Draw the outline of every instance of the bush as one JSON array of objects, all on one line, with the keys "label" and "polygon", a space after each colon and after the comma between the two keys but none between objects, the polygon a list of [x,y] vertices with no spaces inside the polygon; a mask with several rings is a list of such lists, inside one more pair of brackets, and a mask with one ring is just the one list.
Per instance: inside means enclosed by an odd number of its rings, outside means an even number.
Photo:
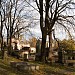
[{"label": "bush", "polygon": [[18,52],[14,51],[12,51],[11,54],[11,56],[16,57],[19,59],[19,57],[20,57]]}]

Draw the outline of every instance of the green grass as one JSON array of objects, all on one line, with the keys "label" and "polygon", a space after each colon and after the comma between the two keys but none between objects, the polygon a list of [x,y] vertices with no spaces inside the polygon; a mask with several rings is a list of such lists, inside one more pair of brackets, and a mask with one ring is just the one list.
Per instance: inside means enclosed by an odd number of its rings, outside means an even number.
[{"label": "green grass", "polygon": [[[42,75],[52,75],[50,74],[57,75],[75,75],[75,67],[71,67],[65,66],[58,64],[53,63],[52,65],[48,64],[39,63],[41,64],[39,64],[40,66],[40,72],[38,72]],[[37,64],[37,63],[36,62],[36,64]]]},{"label": "green grass", "polygon": [[38,62],[29,62],[31,63],[38,64],[40,66],[40,70],[38,71],[18,71],[17,69],[10,66],[10,61],[21,61],[17,59],[12,57],[8,57],[4,59],[5,60],[0,59],[0,75],[52,75],[50,74],[57,75],[75,75],[75,68],[71,67],[64,66],[57,64],[52,64],[52,65],[40,63]]},{"label": "green grass", "polygon": [[10,65],[10,61],[16,61],[14,62],[21,61],[12,57],[9,57],[5,59],[4,60],[0,59],[0,75],[32,75],[28,73],[30,72],[25,71],[27,72],[22,72],[17,70],[16,68],[12,68]]}]

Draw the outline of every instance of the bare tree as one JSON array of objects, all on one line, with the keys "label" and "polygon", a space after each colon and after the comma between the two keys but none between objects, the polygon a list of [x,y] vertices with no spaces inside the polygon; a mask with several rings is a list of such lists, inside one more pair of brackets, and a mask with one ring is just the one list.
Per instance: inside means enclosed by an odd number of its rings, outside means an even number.
[{"label": "bare tree", "polygon": [[2,7],[1,2],[0,4],[0,10],[1,8],[0,15],[0,32],[1,44],[1,48],[2,56],[2,60],[4,58],[4,54],[3,45],[3,26],[4,28],[3,23],[5,20],[5,16],[4,18],[5,13],[3,8]]},{"label": "bare tree", "polygon": [[[43,45],[42,50],[43,54],[42,58],[44,62],[45,60],[45,49],[46,37],[47,33],[50,37],[51,35],[52,30],[54,26],[54,25],[58,25],[56,26],[61,25],[61,27],[62,27],[66,30],[68,30],[66,31],[70,34],[69,30],[70,26],[71,28],[75,28],[75,21],[74,23],[75,17],[75,13],[74,12],[75,8],[75,4],[74,0],[66,0],[68,1],[64,0],[43,0],[45,1],[41,0],[35,0],[36,3],[39,10],[40,16],[40,26],[42,33],[42,47]],[[45,20],[46,21],[43,20],[44,18]],[[44,16],[45,13],[45,18]],[[43,23],[44,22],[46,23]]]},{"label": "bare tree", "polygon": [[[9,50],[11,50],[11,40],[14,37],[14,38],[19,38],[19,35],[20,35],[21,31],[23,31],[24,29],[26,29],[31,26],[28,24],[27,25],[24,25],[26,21],[24,21],[23,15],[25,14],[23,12],[25,7],[25,4],[23,3],[24,1],[21,1],[21,0],[4,0],[1,2],[1,5],[2,5],[2,9],[4,13],[3,15],[4,15],[4,21],[3,21],[3,24],[5,27],[7,32],[7,46],[10,45],[10,49]],[[17,34],[17,37],[16,37]],[[21,4],[23,4],[21,5]],[[23,15],[22,15],[23,14]]]}]

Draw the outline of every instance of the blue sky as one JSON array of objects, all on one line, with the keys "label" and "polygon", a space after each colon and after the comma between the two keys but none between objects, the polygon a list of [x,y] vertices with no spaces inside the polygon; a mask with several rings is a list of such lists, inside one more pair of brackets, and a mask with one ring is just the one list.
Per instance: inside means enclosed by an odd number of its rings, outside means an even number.
[{"label": "blue sky", "polygon": [[[27,23],[28,25],[28,21],[32,21],[31,20],[35,21],[36,18],[37,19],[39,19],[39,15],[40,16],[37,10],[33,10],[35,9],[34,8],[30,6],[31,7],[25,7],[23,13],[22,11],[22,15],[27,15],[27,18],[26,16],[24,17],[26,21],[26,23],[23,23],[26,24]],[[35,24],[34,28],[33,25],[30,29],[31,33],[32,31],[33,36],[38,37],[36,38],[41,37],[41,34],[40,25],[39,21],[38,20],[35,22],[37,22],[39,22]],[[55,34],[56,38],[61,39],[61,40],[67,38],[68,38],[68,34],[66,34],[66,33],[62,28],[58,28],[55,30]],[[28,35],[27,36],[25,32],[23,32],[24,37],[28,39],[29,38],[31,37]],[[35,6],[36,9],[37,9],[36,3],[32,3],[32,2],[31,0],[31,5]],[[72,30],[72,34],[75,35],[75,34]],[[4,34],[6,34],[5,30],[3,33]],[[27,4],[27,3],[26,2],[26,4]],[[30,12],[29,13],[29,11],[30,11]],[[74,13],[75,13],[75,12],[74,11]],[[26,19],[27,19],[28,20],[26,20]]]},{"label": "blue sky", "polygon": [[[67,33],[62,27],[59,27],[55,28],[55,34],[56,38],[63,40],[64,39],[68,39],[69,38]],[[39,37],[41,37],[41,32],[39,22],[38,24],[35,28],[31,28],[32,33],[36,36]],[[38,18],[39,18],[39,13],[36,11],[35,12],[34,14],[33,12],[33,17]],[[71,30],[73,30],[70,26],[70,31],[73,36],[75,36],[75,32]],[[30,3],[35,6],[35,7],[37,10],[37,7],[35,3]],[[69,13],[73,14],[74,13],[75,15],[75,12],[69,11]],[[32,9],[33,9],[33,8],[32,7]],[[64,13],[63,12],[63,14],[64,14]]]}]

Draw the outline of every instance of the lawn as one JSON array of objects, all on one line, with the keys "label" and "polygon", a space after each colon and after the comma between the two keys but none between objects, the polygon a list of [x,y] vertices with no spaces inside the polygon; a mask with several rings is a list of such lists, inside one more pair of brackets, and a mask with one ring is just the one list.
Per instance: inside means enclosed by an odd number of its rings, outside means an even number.
[{"label": "lawn", "polygon": [[22,61],[12,57],[7,57],[9,58],[5,58],[4,60],[0,59],[0,75],[75,75],[75,68],[74,67],[70,67],[64,66],[58,64],[54,64],[50,65],[51,64],[45,64],[38,62],[28,62],[30,63],[34,63],[39,65],[40,66],[40,70],[36,71],[18,71],[17,69],[10,66],[10,61]]}]

